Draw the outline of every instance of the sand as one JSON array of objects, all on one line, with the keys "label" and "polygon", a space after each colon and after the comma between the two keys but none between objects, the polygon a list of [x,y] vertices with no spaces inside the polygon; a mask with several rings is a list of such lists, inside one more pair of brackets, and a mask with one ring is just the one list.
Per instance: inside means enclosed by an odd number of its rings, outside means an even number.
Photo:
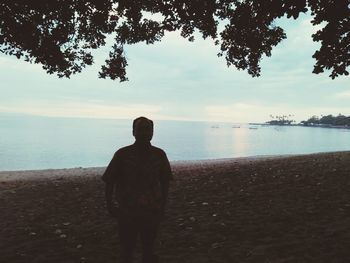
[{"label": "sand", "polygon": [[[260,156],[249,158],[171,162],[174,176],[169,195],[169,204],[167,208],[166,217],[161,226],[156,249],[163,262],[346,262],[350,262],[350,152],[337,152],[294,156]],[[118,262],[119,246],[117,231],[117,222],[107,214],[104,202],[104,185],[100,178],[104,167],[53,170],[0,172],[0,262]],[[139,258],[140,247],[135,258]]]}]

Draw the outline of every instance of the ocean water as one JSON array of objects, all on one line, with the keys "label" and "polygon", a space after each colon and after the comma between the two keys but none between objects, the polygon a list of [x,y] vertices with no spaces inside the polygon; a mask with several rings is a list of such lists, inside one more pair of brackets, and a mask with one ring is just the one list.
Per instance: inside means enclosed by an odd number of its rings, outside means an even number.
[{"label": "ocean water", "polygon": [[[108,164],[114,152],[119,148],[133,143],[131,128],[132,120],[110,120],[38,117],[30,116],[0,116],[0,170],[19,170],[82,167],[104,166]],[[155,121],[155,129],[152,144],[165,150],[170,160],[191,160],[241,157],[263,155],[296,154],[350,150],[350,129],[339,129],[299,127],[254,126],[246,124],[168,121]]]}]

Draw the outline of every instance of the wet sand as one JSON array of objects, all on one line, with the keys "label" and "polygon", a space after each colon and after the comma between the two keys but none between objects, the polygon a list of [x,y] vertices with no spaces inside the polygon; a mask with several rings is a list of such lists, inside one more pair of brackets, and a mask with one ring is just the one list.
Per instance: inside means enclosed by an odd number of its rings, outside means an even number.
[{"label": "wet sand", "polygon": [[[157,244],[157,251],[163,262],[350,262],[350,152],[339,152],[292,156],[264,156],[249,158],[172,162],[174,177],[169,195],[169,203],[166,217],[162,224]],[[106,213],[104,201],[104,183],[99,179],[105,168],[75,168],[70,169],[32,171],[0,172],[0,262],[118,262],[119,248],[117,232],[117,222]],[[135,258],[140,254],[139,246]]]}]

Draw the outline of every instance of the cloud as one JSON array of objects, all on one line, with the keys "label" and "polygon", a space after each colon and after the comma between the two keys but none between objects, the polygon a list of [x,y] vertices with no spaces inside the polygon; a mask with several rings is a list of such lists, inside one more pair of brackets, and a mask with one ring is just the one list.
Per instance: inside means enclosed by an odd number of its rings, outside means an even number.
[{"label": "cloud", "polygon": [[40,73],[43,75],[46,74],[45,72],[39,64],[34,64],[27,62],[26,62],[22,59],[18,59],[13,56],[4,55],[0,55],[0,68],[2,71],[7,70],[12,70],[18,72]]},{"label": "cloud", "polygon": [[335,98],[346,99],[350,99],[350,89],[349,91],[345,91],[336,93],[334,96]]},{"label": "cloud", "polygon": [[242,123],[247,122],[247,120],[251,122],[258,121],[262,122],[268,120],[268,115],[274,113],[273,107],[266,106],[262,107],[262,105],[246,103],[234,103],[236,104],[220,105],[213,105],[205,107],[205,111],[208,119],[212,121],[220,121],[227,122]]},{"label": "cloud", "polygon": [[90,102],[69,101],[63,103],[55,102],[41,102],[29,103],[13,106],[4,106],[0,107],[0,112],[5,112],[20,113],[43,116],[54,117],[67,117],[90,118],[122,119],[132,119],[136,117],[144,115],[152,118],[156,118],[161,110],[161,106],[141,104],[128,104],[110,105],[106,105]]},{"label": "cloud", "polygon": [[270,120],[270,115],[292,115],[292,119],[298,122],[305,120],[314,115],[319,116],[323,115],[328,114],[336,115],[340,113],[347,115],[350,115],[350,107],[297,107],[290,105],[270,105],[259,103],[232,103],[234,104],[218,105],[213,105],[205,107],[206,118],[211,121],[219,121],[236,123],[257,122],[265,122]]},{"label": "cloud", "polygon": [[349,97],[348,92],[341,92],[348,88],[348,77],[341,77],[331,81],[326,74],[315,75],[311,73],[314,61],[311,56],[317,47],[312,41],[311,36],[315,29],[310,23],[310,15],[301,17],[297,20],[289,19],[281,21],[289,37],[273,50],[271,58],[263,58],[262,63],[262,77],[253,79],[246,71],[239,71],[233,67],[227,68],[224,58],[215,56],[219,49],[210,39],[204,40],[198,35],[194,43],[189,42],[181,37],[178,32],[167,33],[162,41],[151,45],[141,44],[126,46],[129,65],[127,71],[130,82],[121,83],[117,81],[97,79],[97,74],[100,65],[108,55],[110,43],[103,48],[96,51],[96,65],[87,68],[82,74],[78,74],[69,79],[59,79],[55,76],[47,75],[40,65],[31,65],[15,58],[0,55],[1,87],[0,111],[7,111],[54,116],[106,118],[133,118],[140,115],[145,115],[155,119],[184,120],[201,120],[239,122],[257,122],[269,120],[269,115],[294,114],[296,120],[302,120],[312,115],[344,113],[350,115],[346,104]]}]

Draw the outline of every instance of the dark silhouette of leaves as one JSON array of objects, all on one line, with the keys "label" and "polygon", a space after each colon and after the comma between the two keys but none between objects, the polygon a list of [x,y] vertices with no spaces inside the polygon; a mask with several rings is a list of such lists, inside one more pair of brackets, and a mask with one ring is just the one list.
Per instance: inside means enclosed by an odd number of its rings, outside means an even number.
[{"label": "dark silhouette of leaves", "polygon": [[[40,63],[49,74],[55,73],[60,77],[69,77],[73,74],[81,72],[83,68],[93,63],[92,51],[106,45],[106,37],[111,34],[115,40],[105,65],[102,66],[99,77],[127,81],[126,72],[127,61],[124,52],[124,46],[141,42],[152,44],[161,40],[165,32],[180,31],[182,37],[194,42],[194,33],[198,32],[204,39],[210,38],[220,47],[218,55],[224,57],[228,66],[234,65],[238,69],[247,70],[252,77],[261,75],[260,62],[263,56],[271,56],[271,49],[287,37],[283,29],[275,25],[275,20],[284,16],[296,20],[301,13],[311,12],[313,26],[324,26],[312,35],[314,42],[320,42],[321,46],[313,55],[316,61],[313,72],[318,74],[327,70],[331,72],[330,77],[334,78],[340,75],[347,75],[350,62],[350,9],[348,0],[266,0],[262,1],[254,0],[98,0],[43,0],[39,1],[21,0],[2,0],[0,4],[0,52],[33,63]],[[218,27],[219,23],[225,26],[221,32]]]}]

